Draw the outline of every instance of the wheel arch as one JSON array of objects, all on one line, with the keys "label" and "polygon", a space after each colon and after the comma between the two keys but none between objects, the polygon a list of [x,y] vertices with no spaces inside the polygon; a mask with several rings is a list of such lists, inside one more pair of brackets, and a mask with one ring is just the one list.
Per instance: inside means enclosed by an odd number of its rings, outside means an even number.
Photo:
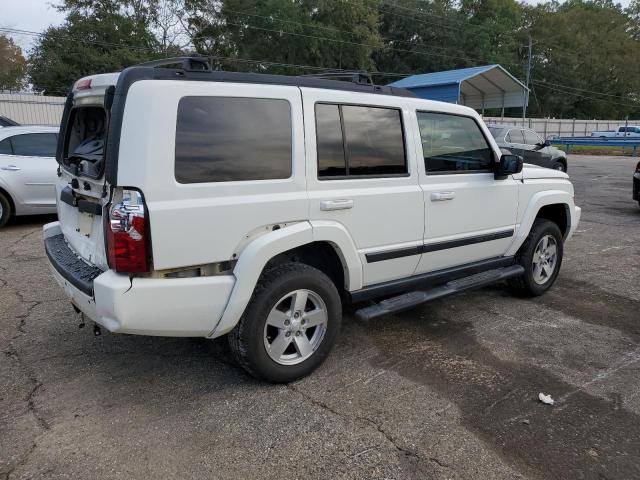
[{"label": "wheel arch", "polygon": [[214,338],[227,333],[235,327],[250,300],[257,282],[266,267],[290,261],[299,261],[319,269],[328,275],[338,287],[339,291],[358,289],[362,287],[362,267],[353,241],[345,228],[336,222],[312,222],[304,221],[273,231],[254,240],[243,250],[234,269],[235,282],[232,292],[222,315],[208,337]]},{"label": "wheel arch", "polygon": [[9,203],[11,211],[10,210],[10,215],[15,215],[16,213],[16,205],[15,201],[12,196],[6,189],[1,186],[0,187],[0,194],[1,194],[6,198]]},{"label": "wheel arch", "polygon": [[524,213],[514,239],[509,249],[505,255],[515,255],[527,237],[532,227],[534,221],[538,218],[544,218],[555,222],[559,227],[565,240],[568,239],[572,229],[572,213],[574,210],[574,204],[573,199],[570,193],[566,191],[556,190],[551,190],[536,193],[531,199]]}]

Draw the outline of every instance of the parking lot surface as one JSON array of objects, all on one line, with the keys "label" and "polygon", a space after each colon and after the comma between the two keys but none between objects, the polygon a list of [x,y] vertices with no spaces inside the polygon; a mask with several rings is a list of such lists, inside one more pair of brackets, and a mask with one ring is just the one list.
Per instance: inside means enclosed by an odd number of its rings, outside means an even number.
[{"label": "parking lot surface", "polygon": [[[183,339],[115,335],[103,330],[103,336],[93,337],[91,324],[80,330],[78,318],[49,273],[41,242],[41,225],[52,218],[21,218],[0,232],[0,478],[198,478],[225,479],[336,478],[389,479],[640,478],[640,208],[631,199],[631,178],[636,158],[570,156],[569,169],[584,216],[572,241],[567,244],[561,273],[550,293],[535,299],[512,298],[500,285],[438,301],[414,310],[362,324],[347,315],[340,340],[325,364],[314,375],[293,384],[277,386],[256,382],[230,361],[225,340]],[[552,395],[556,405],[547,406],[537,400],[539,392]]]}]

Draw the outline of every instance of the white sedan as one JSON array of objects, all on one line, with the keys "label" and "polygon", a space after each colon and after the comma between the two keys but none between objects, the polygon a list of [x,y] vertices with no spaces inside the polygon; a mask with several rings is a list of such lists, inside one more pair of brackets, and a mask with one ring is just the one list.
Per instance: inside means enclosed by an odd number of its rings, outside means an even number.
[{"label": "white sedan", "polygon": [[0,227],[4,226],[11,215],[24,215],[52,213],[56,213],[55,183],[58,165],[55,158],[57,139],[59,129],[55,127],[33,126],[12,126],[0,128]]}]

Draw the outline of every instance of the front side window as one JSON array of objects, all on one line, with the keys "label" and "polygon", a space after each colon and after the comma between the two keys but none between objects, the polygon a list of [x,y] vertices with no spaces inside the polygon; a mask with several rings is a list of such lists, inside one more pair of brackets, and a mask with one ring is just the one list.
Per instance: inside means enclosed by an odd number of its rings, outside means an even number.
[{"label": "front side window", "polygon": [[57,144],[57,135],[54,133],[31,133],[29,134],[21,134],[10,137],[10,141],[13,146],[13,155],[43,157],[55,157]]},{"label": "front side window", "polygon": [[407,174],[407,170],[401,114],[400,110],[391,108],[327,104],[316,104],[316,129],[318,152],[318,177],[327,177],[390,176]]},{"label": "front side window", "polygon": [[520,144],[524,144],[524,137],[521,129],[513,129],[511,130],[510,130],[507,137],[507,141],[510,143]]},{"label": "front side window", "polygon": [[447,114],[426,112],[417,112],[426,172],[430,173],[461,173],[490,170],[493,158],[493,153],[479,126],[472,118],[468,117]]},{"label": "front side window", "polygon": [[7,138],[1,141],[0,142],[0,155],[12,155],[13,151],[10,139],[8,138]]},{"label": "front side window", "polygon": [[175,178],[180,183],[192,183],[284,179],[292,175],[292,134],[291,111],[288,101],[279,99],[192,96],[182,98],[178,104],[175,155]]},{"label": "front side window", "polygon": [[542,142],[542,139],[534,132],[530,130],[524,130],[524,140],[525,144],[532,145],[536,145]]}]

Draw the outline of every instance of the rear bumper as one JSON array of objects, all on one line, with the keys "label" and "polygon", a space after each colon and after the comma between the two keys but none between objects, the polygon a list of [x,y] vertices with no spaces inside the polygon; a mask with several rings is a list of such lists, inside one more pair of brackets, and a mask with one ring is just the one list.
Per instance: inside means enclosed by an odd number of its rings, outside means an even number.
[{"label": "rear bumper", "polygon": [[635,173],[633,177],[633,199],[636,200],[640,201],[640,173]]},{"label": "rear bumper", "polygon": [[[69,270],[74,268],[48,255],[51,268],[54,277],[74,305],[90,319],[103,326],[112,332],[133,334],[167,336],[205,337],[210,334],[221,317],[226,306],[236,279],[230,275],[176,279],[139,278],[117,273],[111,270],[97,274],[88,282],[90,289],[79,283],[77,273]],[[52,243],[51,238],[61,234],[59,223],[55,222],[44,226],[45,245]],[[78,265],[70,259],[71,265]],[[58,244],[58,248],[64,247]]]}]

